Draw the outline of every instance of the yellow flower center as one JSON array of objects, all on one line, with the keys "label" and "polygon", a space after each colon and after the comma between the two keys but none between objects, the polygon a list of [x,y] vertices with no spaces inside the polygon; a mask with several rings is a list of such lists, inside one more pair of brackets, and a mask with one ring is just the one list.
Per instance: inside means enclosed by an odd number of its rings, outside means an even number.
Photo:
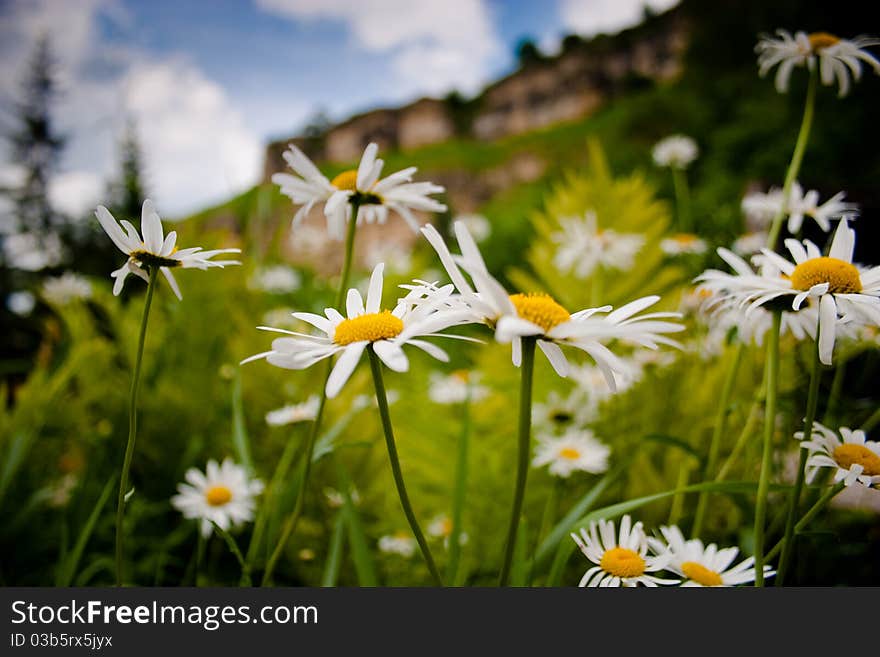
[{"label": "yellow flower center", "polygon": [[684,562],[681,567],[683,574],[689,579],[703,586],[721,586],[723,582],[719,574],[711,570],[696,562]]},{"label": "yellow flower center", "polygon": [[452,376],[462,382],[466,384],[469,380],[469,371],[463,369],[452,372]]},{"label": "yellow flower center", "polygon": [[442,536],[447,536],[451,535],[452,529],[452,523],[451,519],[447,518],[443,518],[439,524],[439,531]]},{"label": "yellow flower center", "polygon": [[357,191],[357,170],[352,169],[344,171],[333,178],[330,184],[340,190],[351,191]]},{"label": "yellow flower center", "polygon": [[232,500],[232,493],[230,489],[223,485],[216,485],[209,488],[205,491],[205,499],[210,506],[221,506],[226,504]]},{"label": "yellow flower center", "polygon": [[403,331],[404,327],[403,321],[387,310],[377,313],[367,314],[340,322],[335,329],[333,340],[337,345],[346,345],[356,342],[366,341],[371,342],[395,337]]},{"label": "yellow flower center", "polygon": [[880,475],[880,457],[863,445],[855,444],[842,444],[834,449],[833,457],[840,467],[847,470],[854,464],[862,465],[864,469],[863,474],[869,476],[876,476]]},{"label": "yellow flower center", "polygon": [[509,297],[520,317],[539,326],[546,332],[550,330],[557,325],[570,320],[570,313],[547,294],[539,293],[531,293],[527,294],[514,294]]},{"label": "yellow flower center", "polygon": [[627,578],[638,577],[644,573],[646,565],[644,559],[636,552],[630,549],[619,546],[606,551],[603,555],[600,561],[600,567],[605,571],[615,576],[622,578]]},{"label": "yellow flower center", "polygon": [[815,33],[811,33],[808,37],[811,47],[814,52],[833,46],[840,42],[839,38],[831,34],[824,32],[819,32]]},{"label": "yellow flower center", "polygon": [[790,277],[793,289],[805,291],[818,284],[828,283],[830,293],[839,293],[844,294],[861,292],[862,286],[858,269],[850,263],[832,257],[820,257],[807,260],[797,266]]},{"label": "yellow flower center", "polygon": [[698,239],[696,235],[693,234],[683,233],[672,235],[673,240],[680,245],[685,246],[693,245]]},{"label": "yellow flower center", "polygon": [[[145,267],[178,267],[182,265],[181,261],[175,258],[154,254],[149,251],[143,249],[134,251],[130,253],[130,258],[138,262]],[[177,251],[176,247],[172,252],[173,253]]]},{"label": "yellow flower center", "polygon": [[565,447],[559,450],[559,457],[569,460],[576,460],[580,457],[580,453],[577,449],[570,447]]}]

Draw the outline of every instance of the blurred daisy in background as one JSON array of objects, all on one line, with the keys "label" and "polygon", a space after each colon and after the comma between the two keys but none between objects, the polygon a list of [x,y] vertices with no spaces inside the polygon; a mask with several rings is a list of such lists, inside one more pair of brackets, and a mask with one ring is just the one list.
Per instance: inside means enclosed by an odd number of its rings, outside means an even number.
[{"label": "blurred daisy in background", "polygon": [[689,233],[679,233],[666,238],[662,239],[660,243],[660,248],[663,253],[669,256],[676,256],[690,254],[700,255],[706,252],[708,248],[707,242],[696,235]]},{"label": "blurred daisy in background", "polygon": [[[728,587],[753,582],[755,578],[754,557],[747,558],[734,567],[730,567],[740,551],[737,547],[719,549],[716,544],[703,545],[702,541],[698,539],[686,540],[678,526],[665,526],[660,528],[664,541],[651,537],[647,539],[650,547],[657,555],[666,555],[670,557],[665,569],[684,578],[683,587]],[[764,566],[764,578],[770,577],[776,573],[768,566]]]},{"label": "blurred daisy in background", "polygon": [[[580,428],[594,418],[596,407],[595,401],[581,389],[576,387],[566,396],[555,390],[551,390],[543,402],[534,403],[532,411],[532,423],[535,429],[547,433],[559,433],[572,428]],[[599,373],[604,386],[604,377]]]},{"label": "blurred daisy in background", "polygon": [[[494,330],[497,341],[512,344],[512,361],[517,368],[522,362],[522,337],[537,338],[537,344],[558,374],[564,377],[569,373],[569,363],[559,345],[574,347],[587,353],[601,369],[610,387],[616,389],[614,372],[626,373],[627,366],[602,343],[616,340],[655,349],[661,344],[678,347],[677,343],[664,334],[683,330],[684,326],[666,320],[680,317],[680,313],[658,312],[636,315],[660,300],[658,296],[645,297],[629,303],[615,310],[610,306],[586,309],[572,314],[547,294],[539,293],[509,295],[488,270],[476,244],[463,224],[457,223],[453,226],[463,255],[455,260],[439,233],[430,225],[423,228],[423,232],[438,254],[469,313],[468,321],[485,324]],[[465,279],[461,269],[467,272],[474,284],[474,289]]]},{"label": "blurred daisy in background", "polygon": [[378,543],[378,547],[381,552],[388,554],[393,554],[408,558],[412,557],[415,552],[416,546],[416,541],[409,532],[399,531],[391,535],[385,535],[379,538]]},{"label": "blurred daisy in background", "polygon": [[301,275],[294,269],[285,265],[275,265],[267,267],[255,271],[250,281],[251,287],[272,294],[284,294],[297,291],[301,287],[302,281]]},{"label": "blurred daisy in background", "polygon": [[304,402],[297,404],[289,404],[269,412],[265,416],[265,420],[268,425],[273,426],[282,426],[301,422],[314,420],[317,414],[319,399],[317,395],[312,395]]},{"label": "blurred daisy in background", "polygon": [[596,566],[589,568],[579,582],[579,587],[635,587],[641,584],[650,587],[669,584],[678,584],[679,580],[662,579],[649,573],[663,571],[671,557],[667,554],[649,556],[647,539],[641,522],[632,523],[630,515],[624,515],[620,523],[619,534],[615,530],[615,522],[604,519],[590,523],[589,530],[582,528],[579,535],[571,532],[571,536],[582,552]]},{"label": "blurred daisy in background", "polygon": [[[438,514],[427,527],[427,531],[430,536],[443,540],[444,548],[448,549],[453,529],[453,524],[451,518],[445,514]],[[469,537],[466,532],[459,532],[459,544],[462,545],[468,543]]]},{"label": "blurred daisy in background", "polygon": [[538,436],[535,456],[531,464],[536,468],[547,466],[550,474],[567,479],[575,471],[597,474],[607,470],[610,448],[597,439],[590,429],[570,429],[560,436],[543,434]]},{"label": "blurred daisy in background", "polygon": [[461,221],[466,226],[476,242],[483,242],[491,236],[491,223],[484,215],[472,213],[473,214],[462,214],[455,217],[453,221]]},{"label": "blurred daisy in background", "polygon": [[230,265],[240,265],[238,261],[226,260],[214,261],[210,259],[217,255],[224,254],[240,253],[240,249],[232,248],[203,251],[201,246],[178,250],[176,243],[177,234],[174,230],[164,237],[161,221],[151,201],[148,199],[143,202],[141,225],[143,240],[132,224],[126,220],[116,221],[110,212],[103,206],[98,207],[95,214],[102,227],[113,242],[128,258],[124,265],[110,274],[115,280],[112,294],[117,295],[121,293],[125,280],[129,274],[134,274],[149,283],[149,267],[158,267],[177,298],[182,299],[180,291],[171,269],[175,267],[205,269]]},{"label": "blurred daisy in background", "polygon": [[858,81],[862,74],[862,61],[872,68],[876,74],[880,74],[880,61],[865,48],[880,45],[880,40],[863,35],[849,40],[824,32],[807,33],[803,31],[796,32],[794,36],[784,29],[778,29],[775,37],[767,35],[762,36],[755,48],[758,55],[759,74],[763,77],[773,68],[778,66],[775,81],[776,90],[782,93],[787,92],[793,68],[806,66],[811,72],[818,63],[820,79],[823,85],[832,86],[837,82],[839,98],[846,96],[850,89],[851,79]]},{"label": "blurred daisy in background", "polygon": [[25,317],[31,314],[36,305],[36,298],[30,291],[16,291],[9,294],[6,299],[6,305],[10,312],[21,317]]},{"label": "blurred daisy in background", "polygon": [[665,138],[655,144],[652,150],[652,157],[656,165],[670,168],[685,169],[699,156],[699,149],[695,141],[686,135],[676,134]]},{"label": "blurred daisy in background", "polygon": [[436,372],[431,372],[428,393],[429,398],[437,404],[458,404],[467,401],[478,401],[485,398],[489,393],[489,389],[478,382],[482,377],[481,373],[476,371],[472,373],[467,370],[458,370],[447,374]]},{"label": "blurred daisy in background", "polygon": [[225,459],[219,466],[215,460],[209,460],[204,474],[196,468],[190,468],[185,474],[186,483],[178,484],[178,494],[172,497],[171,504],[183,514],[185,518],[200,520],[200,529],[203,536],[209,536],[213,530],[212,521],[226,532],[236,526],[253,520],[256,503],[255,497],[263,491],[262,481],[249,477],[244,467],[237,465],[229,459]]},{"label": "blurred daisy in background", "polygon": [[47,301],[56,305],[65,305],[76,300],[91,298],[92,286],[88,279],[73,272],[68,271],[58,277],[47,278],[42,285],[41,294]]},{"label": "blurred daisy in background", "polygon": [[384,263],[389,273],[406,273],[412,270],[412,260],[410,250],[399,244],[396,244],[386,240],[378,240],[370,243],[366,248],[364,259],[365,265],[371,269],[380,263]]},{"label": "blurred daisy in background", "polygon": [[409,369],[409,361],[402,348],[405,344],[413,346],[444,362],[449,360],[444,350],[420,338],[440,336],[471,340],[468,338],[441,333],[444,329],[468,321],[468,313],[464,310],[451,309],[449,305],[452,286],[434,288],[423,285],[416,285],[405,298],[400,299],[393,311],[380,309],[383,287],[383,265],[379,264],[373,270],[365,303],[358,290],[353,288],[348,291],[346,303],[347,318],[331,307],[325,310],[325,316],[299,312],[292,316],[320,330],[325,335],[311,335],[283,329],[263,326],[257,328],[286,334],[290,336],[274,339],[271,350],[246,358],[241,364],[264,358],[271,364],[286,369],[305,369],[324,359],[340,354],[326,383],[326,393],[329,399],[335,397],[350,377],[367,347],[371,347],[379,358],[393,371],[404,372]]},{"label": "blurred daisy in background", "polygon": [[777,215],[783,213],[788,214],[787,230],[794,235],[802,229],[805,216],[812,218],[823,231],[828,232],[831,228],[831,219],[855,212],[859,208],[856,204],[844,202],[845,192],[839,191],[820,205],[820,193],[815,190],[804,191],[801,185],[795,181],[792,185],[787,204],[784,201],[782,189],[772,188],[768,193],[754,192],[744,196],[741,206],[743,212],[753,225],[760,228],[768,226]]},{"label": "blurred daisy in background", "polygon": [[847,487],[856,484],[868,487],[880,487],[880,443],[868,440],[864,431],[840,427],[838,433],[818,422],[814,422],[810,441],[803,441],[804,433],[800,431],[794,434],[795,438],[801,441],[801,448],[808,450],[809,457],[806,463],[808,482],[812,483],[821,469],[828,468],[832,470],[835,483],[842,481]]},{"label": "blurred daisy in background", "polygon": [[598,229],[596,213],[589,210],[583,217],[560,217],[558,221],[562,230],[551,234],[551,240],[558,246],[552,262],[561,273],[571,273],[578,278],[588,278],[597,267],[624,271],[632,269],[636,256],[644,245],[645,237],[635,234],[623,234],[610,229]]},{"label": "blurred daisy in background", "polygon": [[760,231],[743,234],[732,243],[732,250],[739,255],[749,255],[758,253],[766,246],[768,239],[768,233]]}]

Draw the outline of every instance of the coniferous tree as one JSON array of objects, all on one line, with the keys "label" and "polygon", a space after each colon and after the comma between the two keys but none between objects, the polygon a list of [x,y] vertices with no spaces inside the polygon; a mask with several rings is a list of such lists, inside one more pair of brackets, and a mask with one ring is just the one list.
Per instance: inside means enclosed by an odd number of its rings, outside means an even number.
[{"label": "coniferous tree", "polygon": [[23,182],[19,188],[10,190],[19,230],[39,232],[47,231],[58,218],[52,207],[49,196],[49,186],[65,143],[64,137],[57,132],[52,116],[52,107],[58,92],[54,59],[48,37],[44,36],[37,41],[23,84],[21,98],[17,104],[18,124],[9,136],[14,162],[24,169]]}]

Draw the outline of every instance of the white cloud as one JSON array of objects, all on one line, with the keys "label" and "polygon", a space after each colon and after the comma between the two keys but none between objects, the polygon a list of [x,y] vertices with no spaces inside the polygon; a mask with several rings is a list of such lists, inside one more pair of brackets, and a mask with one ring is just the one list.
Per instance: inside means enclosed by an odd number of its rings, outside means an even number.
[{"label": "white cloud", "polygon": [[82,217],[86,215],[102,201],[101,197],[106,185],[101,176],[92,171],[77,170],[62,173],[56,176],[50,186],[49,195],[50,201],[56,209],[73,217]]},{"label": "white cloud", "polygon": [[388,53],[398,81],[412,92],[438,94],[455,87],[467,93],[476,91],[488,78],[492,61],[502,50],[486,1],[480,0],[447,0],[443,2],[404,0],[362,0],[355,4],[348,0],[256,0],[257,5],[266,11],[295,20],[331,20],[345,22],[359,48],[372,53]]},{"label": "white cloud", "polygon": [[205,203],[221,201],[258,181],[262,159],[262,143],[247,127],[241,115],[233,106],[222,87],[205,77],[201,71],[184,60],[151,63],[144,62],[134,66],[125,79],[124,104],[134,116],[147,163],[150,185],[155,187],[157,202],[165,212],[178,212],[183,208],[193,209]]},{"label": "white cloud", "polygon": [[560,17],[567,28],[579,34],[588,35],[600,33],[613,33],[636,24],[642,20],[646,7],[657,12],[665,11],[678,3],[678,0],[561,0],[559,8]]},{"label": "white cloud", "polygon": [[[248,127],[226,91],[185,58],[159,57],[130,46],[101,40],[99,20],[112,20],[121,30],[134,29],[123,5],[115,0],[36,0],[4,7],[0,25],[0,97],[8,103],[16,94],[37,36],[48,34],[56,60],[61,90],[55,112],[60,130],[69,136],[59,174],[50,193],[60,209],[80,214],[83,208],[100,201],[105,182],[115,174],[118,161],[117,143],[128,112],[135,118],[141,139],[150,194],[165,213],[180,215],[224,199],[255,183],[261,174],[262,143],[256,132]],[[10,160],[9,154],[0,153],[0,167]]]}]

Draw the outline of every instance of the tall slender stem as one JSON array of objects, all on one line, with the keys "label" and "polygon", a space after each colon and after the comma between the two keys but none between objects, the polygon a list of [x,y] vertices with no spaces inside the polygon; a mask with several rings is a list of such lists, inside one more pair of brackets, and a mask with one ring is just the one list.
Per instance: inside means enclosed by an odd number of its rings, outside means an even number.
[{"label": "tall slender stem", "polygon": [[426,540],[415,516],[406,489],[397,452],[381,368],[381,362],[371,346],[367,348],[376,394],[377,402],[393,476],[403,510],[423,555],[427,566],[436,585],[443,586],[442,580],[431,554]]},{"label": "tall slender stem", "polygon": [[517,534],[524,499],[529,462],[531,427],[531,416],[534,358],[536,343],[536,337],[523,337],[522,344],[521,383],[518,440],[518,459],[516,483],[502,567],[499,578],[499,586],[506,586],[508,582],[514,553]]},{"label": "tall slender stem", "polygon": [[[801,532],[825,506],[829,502],[845,487],[845,482],[841,482],[829,487],[817,501],[804,515],[797,523],[794,530],[796,534]],[[765,561],[771,561],[779,553],[783,546],[783,541],[781,540],[766,554]]]},{"label": "tall slender stem", "polygon": [[775,581],[775,586],[782,586],[787,569],[793,552],[795,519],[798,509],[805,478],[805,468],[809,452],[804,446],[811,438],[813,426],[817,411],[819,387],[821,376],[821,365],[818,342],[818,326],[817,328],[817,338],[814,342],[814,356],[812,365],[804,425],[802,447],[799,451],[799,461],[795,484],[790,496],[787,515],[782,549]]},{"label": "tall slender stem", "polygon": [[449,556],[446,571],[446,581],[453,587],[455,584],[461,553],[462,518],[466,494],[470,429],[470,393],[471,385],[469,380],[466,384],[466,395],[461,407],[462,419],[461,433],[459,439],[452,509],[452,529],[449,539]]},{"label": "tall slender stem", "polygon": [[690,215],[690,198],[686,174],[684,169],[673,167],[672,171],[674,190],[676,201],[676,212],[677,224],[680,232],[692,232],[693,228],[691,224]]},{"label": "tall slender stem", "polygon": [[809,138],[814,112],[817,81],[817,73],[815,67],[810,75],[805,102],[804,112],[794,151],[786,173],[783,189],[783,199],[781,208],[772,221],[768,237],[768,249],[774,249],[780,233],[783,220],[787,213],[791,189],[798,176],[804,154]]},{"label": "tall slender stem", "polygon": [[765,523],[771,470],[772,460],[772,441],[775,427],[778,383],[779,357],[779,344],[781,321],[781,312],[774,310],[771,330],[768,336],[766,363],[765,367],[766,379],[766,395],[762,458],[755,511],[754,535],[755,587],[762,587],[764,583],[764,572],[763,567],[765,562],[764,551]]},{"label": "tall slender stem", "polygon": [[116,564],[116,586],[122,586],[124,579],[123,563],[124,557],[124,512],[129,474],[135,445],[137,430],[137,400],[142,360],[150,309],[159,270],[159,267],[151,267],[149,275],[149,279],[139,336],[136,360],[130,390],[129,413],[129,431],[122,469],[117,503],[116,522],[115,560]]},{"label": "tall slender stem", "polygon": [[[725,432],[729,413],[730,401],[745,347],[744,342],[739,342],[732,360],[729,364],[721,392],[717,414],[709,447],[704,475],[704,479],[715,476],[719,457],[721,439]],[[697,539],[702,531],[705,515],[708,505],[709,493],[704,491],[699,494],[692,531],[692,536]]]},{"label": "tall slender stem", "polygon": [[[318,408],[307,438],[303,473],[297,493],[294,508],[285,520],[278,542],[272,552],[264,570],[262,581],[263,586],[270,584],[275,567],[290,537],[294,533],[304,507],[304,499],[308,484],[316,441],[320,431],[327,399],[326,392],[326,385],[332,371],[333,361],[328,359],[320,395]],[[343,267],[335,301],[334,308],[340,309],[347,293],[353,257],[359,207],[358,201],[352,201],[351,206],[352,213],[347,229]]]}]

